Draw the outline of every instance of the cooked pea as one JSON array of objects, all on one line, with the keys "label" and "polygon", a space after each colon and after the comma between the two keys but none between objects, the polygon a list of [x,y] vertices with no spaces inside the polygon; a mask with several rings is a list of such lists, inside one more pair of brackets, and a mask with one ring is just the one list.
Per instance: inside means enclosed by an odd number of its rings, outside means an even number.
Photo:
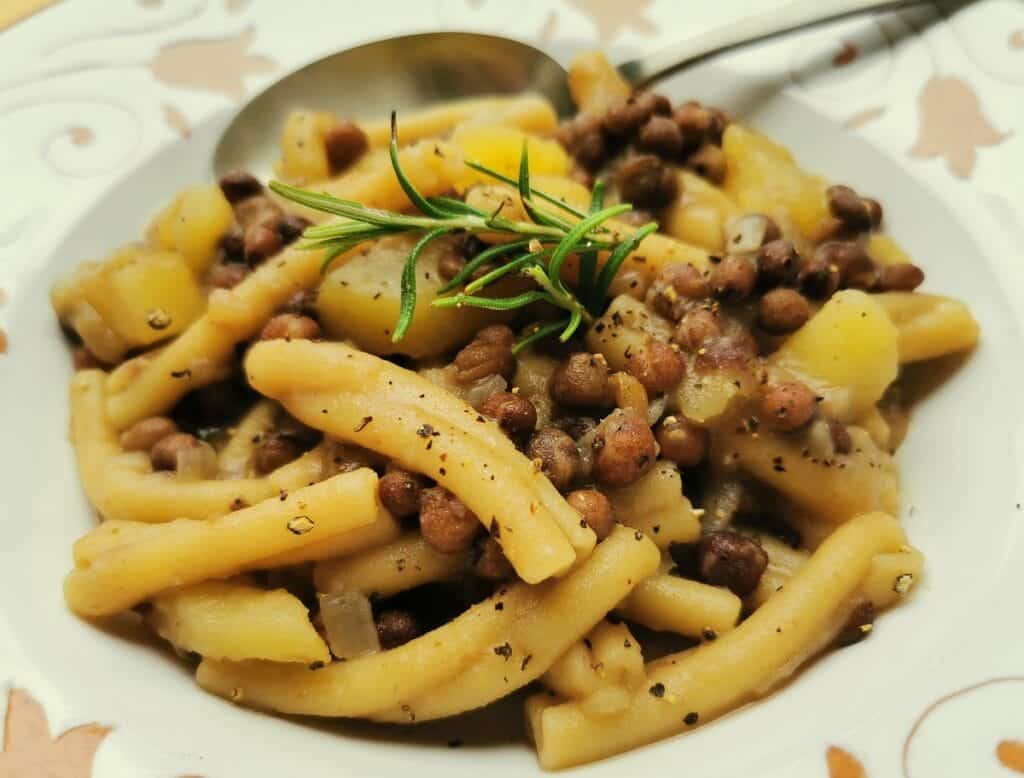
[{"label": "cooked pea", "polygon": [[598,427],[594,441],[593,476],[599,483],[613,487],[622,487],[633,483],[652,467],[658,453],[658,447],[654,437],[645,420],[630,412],[616,410],[602,421]]}]

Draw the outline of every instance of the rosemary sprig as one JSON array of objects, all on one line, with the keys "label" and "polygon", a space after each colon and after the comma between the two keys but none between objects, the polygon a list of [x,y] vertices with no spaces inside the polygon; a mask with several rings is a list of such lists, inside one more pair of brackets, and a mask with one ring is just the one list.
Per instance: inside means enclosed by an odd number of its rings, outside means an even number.
[{"label": "rosemary sprig", "polygon": [[[439,291],[452,295],[435,298],[432,307],[475,307],[496,310],[513,310],[541,301],[564,311],[562,319],[530,326],[515,347],[516,351],[553,334],[566,342],[582,325],[591,323],[603,310],[610,285],[625,259],[659,225],[650,222],[622,241],[604,225],[607,221],[632,209],[628,203],[605,207],[603,183],[594,184],[587,214],[555,197],[535,189],[530,182],[528,146],[524,141],[516,180],[475,161],[466,161],[467,166],[491,178],[516,186],[529,222],[505,218],[500,208],[489,214],[465,202],[449,197],[426,197],[419,192],[403,170],[399,161],[396,116],[392,111],[389,155],[398,183],[419,213],[414,215],[369,208],[360,203],[271,181],[270,190],[296,203],[339,217],[339,221],[306,229],[300,249],[326,250],[321,272],[325,272],[340,255],[361,243],[394,234],[417,233],[421,236],[406,259],[401,279],[400,313],[394,329],[393,342],[401,341],[411,324],[417,303],[416,266],[419,256],[433,242],[448,235],[496,233],[510,238],[481,252]],[[495,283],[514,274],[531,280],[536,288],[512,296],[500,297],[481,294]],[[563,265],[572,254],[578,256],[579,272],[575,289],[563,280]],[[598,252],[610,252],[603,266],[598,270]],[[498,265],[475,279],[481,268],[492,264]],[[541,200],[558,208],[557,213],[540,204]]]}]

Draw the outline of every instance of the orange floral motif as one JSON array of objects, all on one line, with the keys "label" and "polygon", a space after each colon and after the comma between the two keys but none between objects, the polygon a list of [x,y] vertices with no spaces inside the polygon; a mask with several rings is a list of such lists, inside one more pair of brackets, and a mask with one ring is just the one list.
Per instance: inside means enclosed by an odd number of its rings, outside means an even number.
[{"label": "orange floral motif", "polygon": [[178,108],[170,104],[163,104],[163,116],[167,125],[184,139],[191,135],[191,126],[188,120]]},{"label": "orange floral motif", "polygon": [[920,124],[918,140],[910,152],[911,157],[924,159],[940,156],[945,158],[950,171],[959,178],[968,178],[974,170],[978,148],[997,145],[1008,136],[997,131],[982,112],[977,95],[971,87],[959,78],[933,76],[924,87],[920,99]]},{"label": "orange floral motif", "polygon": [[589,17],[597,29],[599,39],[604,43],[610,42],[628,29],[640,35],[651,36],[658,30],[653,22],[645,15],[653,4],[653,0],[634,0],[634,2],[626,3],[619,0],[568,0],[570,4]]},{"label": "orange floral motif", "polygon": [[830,746],[826,752],[826,756],[829,773],[829,778],[867,778],[867,775],[860,761],[848,752],[835,746]]},{"label": "orange floral motif", "polygon": [[162,48],[149,66],[154,76],[166,85],[213,92],[237,99],[242,98],[246,94],[245,78],[250,75],[269,72],[276,67],[276,63],[268,57],[249,52],[256,30],[250,27],[237,36],[205,40],[187,40],[168,44]]},{"label": "orange floral motif", "polygon": [[1018,50],[1024,50],[1024,28],[1011,32],[1008,39],[1008,44],[1011,49]]},{"label": "orange floral motif", "polygon": [[1002,765],[1016,772],[1024,774],[1024,741],[1006,740],[999,743],[996,750],[996,754],[999,761]]},{"label": "orange floral motif", "polygon": [[50,778],[90,778],[95,752],[111,729],[95,724],[87,724],[69,729],[55,738],[51,737],[45,712],[36,700],[26,691],[13,688],[9,694],[5,719],[3,751],[0,755],[0,778],[26,778],[30,776],[46,776]]},{"label": "orange floral motif", "polygon": [[851,116],[844,122],[844,126],[849,129],[858,129],[879,118],[885,113],[885,107],[878,106],[863,110]]}]

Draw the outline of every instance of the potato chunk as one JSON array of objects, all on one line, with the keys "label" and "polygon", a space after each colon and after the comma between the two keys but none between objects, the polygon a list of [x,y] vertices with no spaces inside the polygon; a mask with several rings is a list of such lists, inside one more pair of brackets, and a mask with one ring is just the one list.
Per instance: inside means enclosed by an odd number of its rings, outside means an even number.
[{"label": "potato chunk", "polygon": [[325,142],[325,137],[338,120],[331,112],[294,111],[287,117],[280,140],[281,158],[276,167],[276,171],[281,177],[291,181],[300,182],[320,181],[329,177],[330,169]]},{"label": "potato chunk", "polygon": [[820,237],[821,227],[829,222],[830,216],[825,197],[826,183],[822,178],[807,173],[800,168],[788,150],[765,136],[733,122],[725,131],[722,146],[726,159],[727,172],[723,190],[743,211],[767,213],[783,224],[791,223],[805,238],[814,239]]},{"label": "potato chunk", "polygon": [[56,285],[51,294],[51,300],[58,317],[81,336],[87,348],[101,360],[112,363],[119,361],[128,349],[152,344],[180,333],[203,312],[204,298],[197,280],[180,254],[129,246],[118,251],[102,263],[87,263],[80,266],[72,278]]},{"label": "potato chunk", "polygon": [[898,331],[898,343],[899,361],[905,363],[934,358],[973,347],[979,339],[979,325],[963,302],[948,297],[911,292],[890,292],[873,296],[889,316]]},{"label": "potato chunk", "polygon": [[[508,176],[517,177],[523,144],[528,146],[530,174],[564,175],[569,172],[571,165],[568,155],[558,142],[538,137],[512,127],[491,125],[463,125],[452,134],[452,142],[459,149],[466,160],[475,161]],[[461,192],[475,183],[495,180],[466,166],[455,185]]]},{"label": "potato chunk", "polygon": [[886,311],[875,298],[857,290],[845,290],[834,295],[809,322],[791,336],[771,358],[772,365],[807,383],[825,398],[826,406],[838,417],[847,420],[859,417],[877,402],[897,375],[899,362],[898,341],[899,333]]},{"label": "potato chunk", "polygon": [[723,231],[726,224],[739,215],[739,210],[734,202],[722,190],[696,174],[686,170],[678,172],[680,196],[662,213],[662,224],[665,231],[674,237],[712,252],[721,253],[724,247]]},{"label": "potato chunk", "polygon": [[[378,355],[400,353],[419,358],[440,354],[472,338],[477,331],[490,324],[508,320],[510,313],[472,308],[434,308],[429,304],[439,296],[439,290],[444,283],[437,267],[446,254],[459,250],[452,241],[437,241],[422,252],[417,265],[417,303],[412,323],[404,339],[394,344],[391,338],[399,314],[401,273],[417,237],[395,236],[382,239],[356,254],[327,275],[320,288],[317,305],[321,326],[332,339],[351,339],[364,349]],[[509,283],[493,287],[501,295],[508,293]]]},{"label": "potato chunk", "polygon": [[152,622],[158,633],[178,648],[198,653],[205,657],[235,661],[258,659],[282,662],[326,662],[330,660],[328,648],[311,623],[307,609],[295,596],[283,589],[265,590],[234,581],[209,581],[163,594],[153,600]]},{"label": "potato chunk", "polygon": [[200,275],[206,272],[214,261],[219,240],[232,224],[234,220],[233,210],[218,186],[209,184],[195,186],[185,189],[174,198],[154,220],[151,233],[154,241],[158,247],[180,253],[193,273]]}]

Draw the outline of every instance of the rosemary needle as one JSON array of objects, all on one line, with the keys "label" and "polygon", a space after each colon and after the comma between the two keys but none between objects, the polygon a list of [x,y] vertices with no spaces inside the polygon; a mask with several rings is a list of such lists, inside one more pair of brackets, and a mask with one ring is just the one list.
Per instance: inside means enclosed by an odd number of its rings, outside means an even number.
[{"label": "rosemary needle", "polygon": [[[398,150],[396,115],[392,111],[389,156],[397,181],[419,214],[405,214],[367,207],[360,203],[271,181],[270,189],[284,198],[319,211],[341,217],[339,222],[307,228],[300,249],[325,250],[324,273],[339,256],[360,243],[395,234],[414,233],[421,235],[406,260],[401,277],[399,314],[391,341],[401,342],[411,324],[417,303],[416,260],[433,241],[455,234],[499,234],[511,239],[483,250],[439,291],[453,294],[432,300],[433,307],[459,308],[465,306],[507,311],[543,301],[565,312],[561,319],[530,327],[516,345],[516,351],[546,337],[557,335],[564,343],[583,325],[591,323],[603,310],[610,285],[627,256],[659,226],[651,221],[623,240],[606,228],[605,222],[632,209],[628,203],[605,207],[603,183],[594,184],[588,214],[531,186],[528,149],[524,140],[516,180],[475,161],[466,161],[467,166],[495,180],[516,186],[529,222],[505,218],[500,207],[491,214],[455,198],[423,196],[401,168]],[[480,294],[511,274],[533,280],[534,289],[505,298]],[[575,289],[562,278],[563,265],[572,254],[579,258],[579,277]],[[598,270],[598,252],[609,252],[604,265]],[[474,279],[480,268],[492,264],[498,266]],[[557,213],[539,204],[540,199],[558,208]]]}]

